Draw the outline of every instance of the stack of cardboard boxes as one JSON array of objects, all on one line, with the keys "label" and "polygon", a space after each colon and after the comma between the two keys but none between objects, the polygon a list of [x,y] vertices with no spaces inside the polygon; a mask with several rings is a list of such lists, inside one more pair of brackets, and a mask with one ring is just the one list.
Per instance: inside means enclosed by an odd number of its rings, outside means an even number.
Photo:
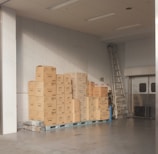
[{"label": "stack of cardboard boxes", "polygon": [[72,81],[73,93],[73,97],[74,99],[78,99],[80,102],[80,107],[81,117],[81,121],[85,121],[89,120],[89,108],[88,104],[86,100],[87,90],[87,74],[85,73],[74,73],[72,74],[71,75]]},{"label": "stack of cardboard boxes", "polygon": [[98,86],[95,86],[94,82],[87,82],[87,74],[85,73],[58,74],[56,74],[56,68],[49,66],[36,66],[36,81],[30,81],[28,87],[29,85],[29,120],[38,120],[43,121],[46,126],[62,124],[76,122],[92,120],[104,120],[109,118],[108,103],[107,92],[107,88]]},{"label": "stack of cardboard boxes", "polygon": [[44,121],[45,126],[46,125],[49,125],[56,124],[56,68],[52,67],[48,67],[38,66],[36,69],[36,80],[34,81],[30,81],[29,84],[29,119],[32,120],[39,120]]},{"label": "stack of cardboard boxes", "polygon": [[29,96],[29,119],[32,120],[39,120],[44,121],[45,126],[60,124],[70,123],[75,122],[79,122],[80,120],[80,103],[77,99],[72,99],[72,87],[71,74],[56,74],[56,68],[48,66],[37,66],[36,69],[36,80],[34,81],[30,81],[28,85],[29,86],[28,90]]},{"label": "stack of cardboard boxes", "polygon": [[92,120],[102,120],[109,119],[110,114],[109,116],[108,101],[108,91],[107,87],[96,86],[93,82],[88,82],[87,89],[87,104],[89,104],[89,119]]}]

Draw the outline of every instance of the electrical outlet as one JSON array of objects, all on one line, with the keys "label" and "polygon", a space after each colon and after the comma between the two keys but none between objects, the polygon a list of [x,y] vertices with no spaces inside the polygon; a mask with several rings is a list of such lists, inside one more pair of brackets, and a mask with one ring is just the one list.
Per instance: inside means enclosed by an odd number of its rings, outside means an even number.
[{"label": "electrical outlet", "polygon": [[104,77],[100,77],[100,81],[104,82]]}]

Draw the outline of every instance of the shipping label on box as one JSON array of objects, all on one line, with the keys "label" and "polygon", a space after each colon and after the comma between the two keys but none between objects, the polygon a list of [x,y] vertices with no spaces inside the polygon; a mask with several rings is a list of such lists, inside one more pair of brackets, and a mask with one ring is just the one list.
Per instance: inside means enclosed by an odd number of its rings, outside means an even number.
[{"label": "shipping label on box", "polygon": [[65,114],[57,114],[57,124],[61,125],[59,124],[65,124]]},{"label": "shipping label on box", "polygon": [[65,99],[64,101],[65,96],[63,95],[57,95],[57,105],[61,105],[65,104]]},{"label": "shipping label on box", "polygon": [[57,105],[57,114],[64,114],[65,112],[65,105]]},{"label": "shipping label on box", "polygon": [[57,84],[64,84],[64,75],[62,74],[57,74]]},{"label": "shipping label on box", "polygon": [[69,114],[65,114],[65,123],[72,123],[73,121],[73,114],[71,113]]},{"label": "shipping label on box", "polygon": [[64,95],[65,89],[64,88],[64,84],[57,84],[57,95]]},{"label": "shipping label on box", "polygon": [[36,79],[37,81],[52,82],[56,82],[56,68],[55,67],[47,66],[37,66],[36,69]]}]

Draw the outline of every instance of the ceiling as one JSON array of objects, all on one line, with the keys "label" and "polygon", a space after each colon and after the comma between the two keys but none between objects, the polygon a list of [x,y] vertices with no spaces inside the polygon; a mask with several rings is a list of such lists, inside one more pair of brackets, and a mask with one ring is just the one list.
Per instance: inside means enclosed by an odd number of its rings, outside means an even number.
[{"label": "ceiling", "polygon": [[[106,41],[117,40],[121,40],[144,37],[150,36],[154,34],[154,20],[155,22],[154,0],[11,0],[4,4],[4,5],[11,8],[16,9],[17,15],[26,17],[34,19],[51,24],[60,26],[86,33],[87,33],[101,37],[101,39]],[[70,3],[66,1],[71,1]]]}]

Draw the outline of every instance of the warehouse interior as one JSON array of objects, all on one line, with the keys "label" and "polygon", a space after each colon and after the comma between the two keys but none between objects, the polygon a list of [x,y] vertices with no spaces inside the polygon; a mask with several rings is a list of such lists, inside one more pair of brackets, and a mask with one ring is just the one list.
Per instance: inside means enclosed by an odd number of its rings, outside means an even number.
[{"label": "warehouse interior", "polygon": [[[92,154],[95,153],[105,153],[110,154],[115,153],[128,154],[142,154],[155,153],[155,116],[156,112],[155,87],[155,70],[156,66],[155,41],[155,2],[151,0],[143,0],[139,2],[135,0],[98,0],[59,0],[33,0],[29,1],[21,0],[0,0],[1,8],[1,69],[0,67],[1,75],[1,118],[0,128],[2,136],[0,138],[0,142],[3,146],[3,153],[45,153],[61,154],[82,153]],[[43,133],[25,131],[21,130],[25,121],[29,120],[28,115],[28,82],[34,79],[36,66],[40,65],[53,66],[57,68],[57,73],[60,74],[75,72],[87,73],[89,80],[99,84],[103,84],[112,90],[112,70],[107,46],[111,43],[115,44],[117,48],[119,63],[123,78],[126,100],[128,111],[126,117],[120,119],[114,120],[109,124],[104,124],[92,125],[84,127],[70,128]],[[145,106],[146,113],[142,115],[140,109],[136,114],[133,103],[134,99],[140,105]],[[146,110],[149,105],[151,107],[150,111]],[[144,83],[146,89],[150,89],[144,91]],[[154,88],[149,88],[151,84]],[[8,144],[10,149],[6,147]],[[26,146],[27,143],[31,145]]]}]

